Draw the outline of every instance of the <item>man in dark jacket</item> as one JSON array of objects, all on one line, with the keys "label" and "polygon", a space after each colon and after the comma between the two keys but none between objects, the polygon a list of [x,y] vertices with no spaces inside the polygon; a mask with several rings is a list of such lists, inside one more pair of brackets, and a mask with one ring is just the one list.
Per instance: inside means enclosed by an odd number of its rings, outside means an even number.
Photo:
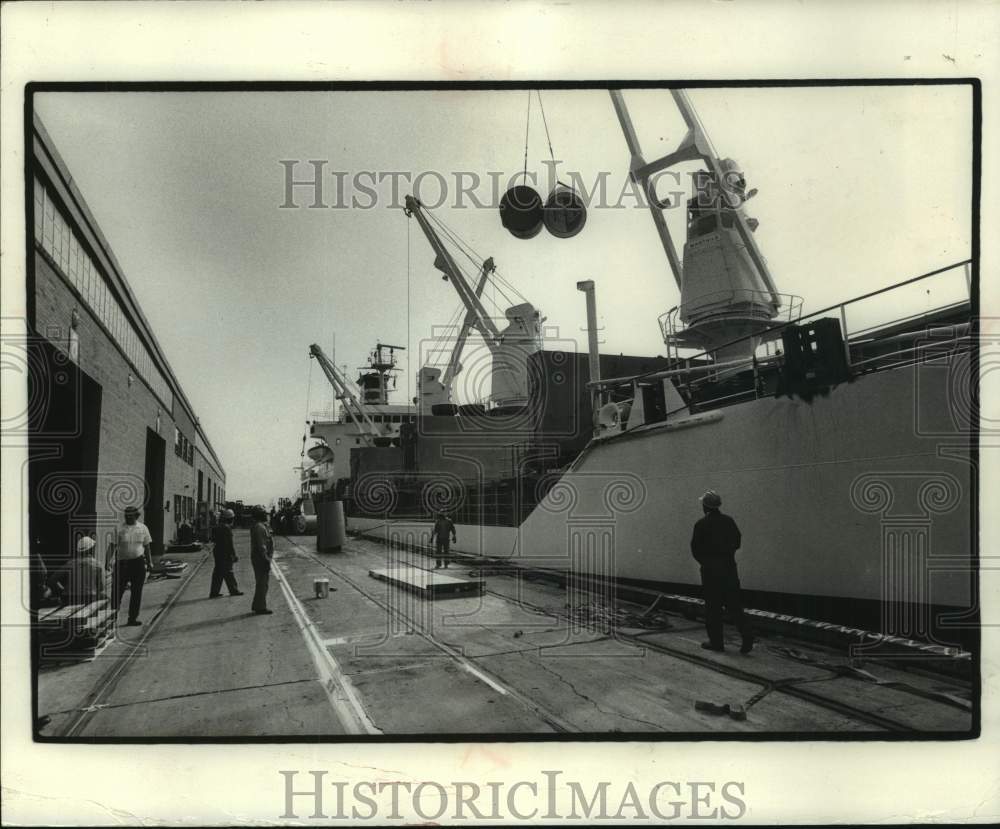
[{"label": "man in dark jacket", "polygon": [[709,641],[702,644],[702,648],[715,651],[724,651],[723,622],[723,605],[728,610],[742,637],[741,653],[748,654],[752,649],[754,640],[750,621],[743,611],[735,554],[741,545],[741,534],[734,520],[720,511],[722,500],[716,492],[709,490],[700,498],[705,515],[695,524],[691,544],[691,552],[700,565],[705,604],[705,622]]},{"label": "man in dark jacket", "polygon": [[214,568],[212,574],[209,598],[219,597],[223,580],[231,596],[244,595],[239,589],[237,581],[233,572],[233,563],[238,560],[233,543],[232,524],[236,514],[231,509],[225,509],[220,518],[220,522],[213,530],[213,544]]},{"label": "man in dark jacket", "polygon": [[255,522],[251,528],[251,561],[255,576],[255,589],[252,605],[253,613],[260,615],[269,615],[274,612],[267,607],[267,596],[269,584],[269,578],[274,551],[272,534],[267,522],[268,516],[264,510],[259,509],[254,512]]},{"label": "man in dark jacket", "polygon": [[432,539],[435,543],[435,554],[436,562],[435,569],[440,568],[443,563],[444,569],[448,567],[450,552],[450,543],[453,541],[458,542],[454,523],[442,512],[438,512],[432,531]]}]

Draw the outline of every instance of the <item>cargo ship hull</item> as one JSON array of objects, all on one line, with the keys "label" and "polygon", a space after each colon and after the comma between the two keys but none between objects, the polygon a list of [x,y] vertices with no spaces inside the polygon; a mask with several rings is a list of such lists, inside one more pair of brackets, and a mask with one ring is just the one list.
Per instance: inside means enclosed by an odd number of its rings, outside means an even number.
[{"label": "cargo ship hull", "polygon": [[[973,536],[974,477],[968,451],[969,412],[957,409],[956,383],[970,378],[970,354],[961,353],[856,377],[812,399],[768,397],[634,429],[610,439],[590,442],[523,519],[510,526],[458,523],[456,551],[531,566],[699,593],[699,571],[689,552],[691,527],[701,512],[697,497],[708,488],[723,493],[723,510],[736,517],[744,537],[738,558],[743,588],[765,605],[847,623],[864,623],[907,636],[935,638],[946,625],[936,617],[944,609],[960,614],[974,605]],[[349,517],[349,529],[404,543],[427,543],[429,521],[369,513]]]}]

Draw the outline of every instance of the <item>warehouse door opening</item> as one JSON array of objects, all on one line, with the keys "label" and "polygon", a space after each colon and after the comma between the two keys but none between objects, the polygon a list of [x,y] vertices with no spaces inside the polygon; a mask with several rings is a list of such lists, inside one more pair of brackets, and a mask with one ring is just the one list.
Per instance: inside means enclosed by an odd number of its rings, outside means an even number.
[{"label": "warehouse door opening", "polygon": [[165,440],[152,430],[147,428],[145,464],[145,482],[148,499],[145,511],[146,524],[152,538],[152,553],[157,556],[164,552],[163,532],[165,457]]},{"label": "warehouse door opening", "polygon": [[96,513],[97,472],[100,444],[102,388],[64,354],[41,337],[29,339],[28,384],[28,504],[29,534],[32,551],[38,553],[48,568],[59,566],[70,557],[80,536],[95,529]]}]

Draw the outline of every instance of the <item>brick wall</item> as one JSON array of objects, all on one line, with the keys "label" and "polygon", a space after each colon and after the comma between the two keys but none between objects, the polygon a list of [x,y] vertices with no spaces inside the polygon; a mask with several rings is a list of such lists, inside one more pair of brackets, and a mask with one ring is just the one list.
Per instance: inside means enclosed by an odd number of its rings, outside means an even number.
[{"label": "brick wall", "polygon": [[144,477],[147,429],[157,432],[165,442],[165,461],[163,503],[145,505],[144,515],[155,509],[163,512],[164,541],[168,542],[175,537],[178,522],[174,512],[174,494],[197,497],[197,463],[203,460],[198,452],[194,452],[195,464],[191,466],[174,453],[174,426],[181,426],[192,441],[194,436],[190,421],[177,402],[182,416],[179,424],[130,365],[98,321],[69,283],[60,276],[44,254],[35,249],[36,331],[64,353],[69,353],[68,339],[74,308],[78,312],[79,367],[101,387],[100,430],[96,493],[96,506],[100,551],[105,550],[125,504],[141,498]]}]

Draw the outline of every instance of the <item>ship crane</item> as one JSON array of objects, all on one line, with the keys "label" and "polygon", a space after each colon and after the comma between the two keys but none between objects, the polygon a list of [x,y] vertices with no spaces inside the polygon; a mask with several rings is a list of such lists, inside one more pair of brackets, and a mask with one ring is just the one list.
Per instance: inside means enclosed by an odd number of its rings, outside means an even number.
[{"label": "ship crane", "polygon": [[[720,159],[684,90],[670,90],[687,130],[675,151],[651,162],[646,162],[621,90],[609,90],[631,156],[630,176],[643,190],[656,229],[681,295],[679,305],[660,318],[667,348],[687,347],[713,352],[716,360],[751,358],[756,344],[770,336],[772,321],[783,307],[789,318],[801,307],[800,298],[779,294],[767,264],[754,237],[758,222],[745,214],[743,204],[757,192],[747,191],[742,172],[732,159]],[[698,174],[698,192],[687,204],[687,239],[682,257],[678,254],[663,212],[670,205],[656,196],[655,183],[657,175],[681,162],[701,161],[707,170]],[[729,342],[746,337],[743,343],[730,349]]]},{"label": "ship crane", "polygon": [[[461,356],[471,330],[477,330],[493,357],[493,402],[500,404],[522,405],[527,399],[526,356],[540,349],[540,314],[529,302],[508,308],[506,315],[510,324],[503,332],[498,328],[480,299],[487,281],[496,270],[492,257],[482,262],[475,288],[471,286],[437,232],[429,221],[423,206],[414,196],[408,195],[405,200],[405,214],[416,219],[435,254],[435,266],[453,286],[467,310],[443,375],[440,378],[440,402],[450,402],[454,378],[462,371]],[[420,385],[438,382],[437,369],[423,369]]]},{"label": "ship crane", "polygon": [[311,344],[310,349],[310,356],[316,359],[325,375],[335,391],[337,399],[341,401],[345,410],[367,446],[374,446],[374,438],[381,436],[378,428],[366,411],[358,397],[351,389],[349,382],[339,369],[317,344]]}]

